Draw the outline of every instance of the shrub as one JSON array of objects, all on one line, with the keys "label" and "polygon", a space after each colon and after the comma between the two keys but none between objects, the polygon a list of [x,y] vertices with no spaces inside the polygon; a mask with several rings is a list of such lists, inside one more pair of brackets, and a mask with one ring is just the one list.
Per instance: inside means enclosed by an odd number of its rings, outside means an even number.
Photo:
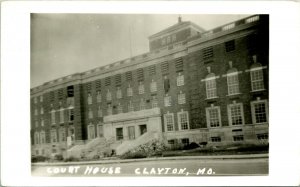
[{"label": "shrub", "polygon": [[66,162],[79,161],[79,159],[72,156],[69,157],[63,160]]},{"label": "shrub", "polygon": [[55,160],[60,161],[64,160],[63,156],[61,155],[63,154],[56,154],[54,157]]},{"label": "shrub", "polygon": [[167,148],[163,143],[157,140],[153,140],[145,144],[139,146],[131,150],[130,150],[122,155],[121,156],[120,158],[126,159],[133,158],[144,158],[154,156],[162,155],[162,152],[166,150]]},{"label": "shrub", "polygon": [[142,158],[146,158],[147,156],[147,155],[141,152],[129,152],[131,151],[124,153],[126,154],[121,155],[121,157],[119,158],[124,159],[129,159]]},{"label": "shrub", "polygon": [[31,162],[33,163],[38,162],[44,162],[48,160],[49,160],[49,158],[44,156],[38,155],[39,156],[34,156],[31,158]]},{"label": "shrub", "polygon": [[193,142],[191,142],[191,143],[185,146],[184,147],[185,151],[186,150],[194,149],[200,147],[197,143]]}]

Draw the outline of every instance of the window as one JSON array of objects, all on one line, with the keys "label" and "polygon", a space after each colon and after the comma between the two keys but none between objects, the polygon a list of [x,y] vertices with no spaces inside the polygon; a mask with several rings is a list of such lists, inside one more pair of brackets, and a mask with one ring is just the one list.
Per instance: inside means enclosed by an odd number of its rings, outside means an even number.
[{"label": "window", "polygon": [[226,25],[222,27],[222,29],[223,31],[228,30],[229,30],[235,27],[235,23],[231,23],[231,24]]},{"label": "window", "polygon": [[42,106],[40,112],[42,114],[44,114],[44,110]]},{"label": "window", "polygon": [[230,74],[227,74],[227,79],[228,91],[228,95],[232,95],[240,93],[239,92],[239,83],[238,76],[237,72],[233,74],[228,75]]},{"label": "window", "polygon": [[38,115],[38,110],[37,107],[34,111],[34,115]]},{"label": "window", "polygon": [[101,80],[99,79],[95,81],[95,84],[96,90],[100,90],[101,88]]},{"label": "window", "polygon": [[171,146],[175,144],[175,140],[173,139],[169,140],[168,139],[168,144],[172,145]]},{"label": "window", "polygon": [[127,72],[125,73],[126,79],[127,81],[131,81],[132,79],[132,72]]},{"label": "window", "polygon": [[137,77],[138,81],[143,81],[144,79],[144,72],[142,68],[141,68],[137,70]]},{"label": "window", "polygon": [[150,84],[150,91],[152,92],[156,92],[157,90],[157,84],[152,78],[152,82]]},{"label": "window", "polygon": [[154,108],[158,107],[158,103],[157,96],[152,96],[152,108]]},{"label": "window", "polygon": [[268,121],[268,107],[266,99],[261,101],[257,101],[251,102],[252,117],[253,121],[254,124],[267,123]]},{"label": "window", "polygon": [[171,106],[171,96],[167,95],[164,97],[164,103],[165,107],[167,107]]},{"label": "window", "polygon": [[129,126],[128,129],[128,136],[129,140],[131,140],[135,139],[135,126]]},{"label": "window", "polygon": [[149,75],[155,75],[156,73],[156,69],[155,65],[153,65],[149,66],[149,70],[148,68],[149,72]]},{"label": "window", "polygon": [[37,132],[35,132],[34,138],[34,142],[35,144],[39,144],[40,143],[39,140],[39,133]]},{"label": "window", "polygon": [[208,48],[204,48],[202,52],[203,61],[204,60],[205,60],[209,59],[213,57],[213,47],[206,47]]},{"label": "window", "polygon": [[91,119],[93,118],[93,112],[90,108],[88,111],[88,118]]},{"label": "window", "polygon": [[184,84],[184,75],[183,75],[180,73],[178,73],[177,78],[177,86],[183,86]]},{"label": "window", "polygon": [[74,119],[74,109],[69,109],[69,122],[72,122]]},{"label": "window", "polygon": [[111,104],[108,104],[107,107],[107,115],[112,115],[112,108]]},{"label": "window", "polygon": [[216,80],[217,79],[213,78],[205,81],[206,83],[206,89],[207,99],[214,98],[218,97],[217,96]]},{"label": "window", "polygon": [[167,60],[166,62],[162,62],[161,66],[161,70],[163,75],[168,74],[169,68],[169,64]]},{"label": "window", "polygon": [[97,101],[99,104],[102,100],[101,96],[101,92],[99,90],[97,93]]},{"label": "window", "polygon": [[38,127],[38,120],[35,120],[35,127]]},{"label": "window", "polygon": [[40,143],[42,144],[46,143],[46,139],[45,132],[43,131],[41,132],[40,133]]},{"label": "window", "polygon": [[109,86],[111,84],[111,80],[110,77],[106,77],[105,80],[105,86]]},{"label": "window", "polygon": [[244,140],[244,136],[242,135],[235,135],[237,136],[233,136],[233,141],[243,141]]},{"label": "window", "polygon": [[134,111],[134,107],[132,101],[129,101],[128,108],[128,112],[133,112]]},{"label": "window", "polygon": [[54,124],[56,123],[55,116],[55,110],[52,110],[51,113],[51,123]]},{"label": "window", "polygon": [[176,58],[175,61],[175,66],[176,72],[179,72],[183,71],[183,59],[181,56],[180,58]]},{"label": "window", "polygon": [[183,138],[182,140],[181,138],[181,142],[184,146],[188,146],[189,144],[189,138]]},{"label": "window", "polygon": [[144,94],[145,90],[144,88],[144,84],[141,82],[140,81],[138,89],[139,93],[140,94]]},{"label": "window", "polygon": [[188,130],[189,128],[189,122],[188,113],[186,110],[185,112],[181,111],[183,112],[178,112],[178,119],[179,129],[182,130]]},{"label": "window", "polygon": [[121,74],[117,74],[115,77],[115,83],[116,85],[120,85],[121,83]]},{"label": "window", "polygon": [[90,140],[95,138],[95,129],[94,125],[90,124],[88,127],[88,139]]},{"label": "window", "polygon": [[98,137],[103,137],[103,125],[101,124],[100,124],[96,127],[98,127],[97,131],[98,129]]},{"label": "window", "polygon": [[166,39],[164,38],[160,41],[162,41],[162,45],[165,45],[166,43]]},{"label": "window", "polygon": [[41,95],[40,98],[40,102],[43,102],[43,95]]},{"label": "window", "polygon": [[164,87],[165,93],[169,93],[168,92],[170,89],[170,82],[168,78],[167,77],[166,75],[164,78]]},{"label": "window", "polygon": [[119,103],[117,107],[118,114],[123,113],[123,108],[121,104]]},{"label": "window", "polygon": [[34,104],[38,103],[37,102],[37,98],[35,96],[34,98]]},{"label": "window", "polygon": [[206,108],[206,112],[207,122],[208,126],[213,127],[217,127],[221,126],[221,122],[220,107],[212,106],[213,107]]},{"label": "window", "polygon": [[230,40],[232,41],[225,42],[225,46],[226,52],[230,52],[235,50],[235,41],[234,40]]},{"label": "window", "polygon": [[67,96],[69,97],[73,97],[74,95],[74,86],[72,85],[70,86],[68,86],[67,89]]},{"label": "window", "polygon": [[263,134],[258,134],[256,135],[258,140],[267,140],[268,138],[268,133],[261,133]]},{"label": "window", "polygon": [[111,101],[112,100],[112,96],[110,91],[108,90],[107,89],[106,99],[107,101]]},{"label": "window", "polygon": [[186,99],[185,94],[184,92],[183,94],[181,90],[180,93],[178,95],[178,104],[185,104],[186,103]]},{"label": "window", "polygon": [[176,34],[173,34],[172,37],[172,42],[175,42],[176,40]]},{"label": "window", "polygon": [[98,108],[97,114],[98,112],[98,117],[103,117],[103,113],[100,105]]},{"label": "window", "polygon": [[59,131],[59,142],[65,142],[66,140],[66,132],[65,128],[60,128]]},{"label": "window", "polygon": [[259,20],[259,16],[252,16],[254,17],[247,18],[245,21],[245,23],[249,23],[254,22]]},{"label": "window", "polygon": [[91,93],[88,93],[88,98],[87,98],[89,106],[91,103],[92,105],[92,97]]},{"label": "window", "polygon": [[168,45],[171,41],[171,37],[169,35],[167,38],[167,43]]},{"label": "window", "polygon": [[174,131],[174,115],[172,114],[166,114],[164,115],[164,119],[165,127],[166,131]]},{"label": "window", "polygon": [[41,121],[41,125],[43,128],[44,124],[44,119],[42,117]]},{"label": "window", "polygon": [[50,131],[51,143],[53,143],[57,142],[57,133],[55,129],[53,129]]},{"label": "window", "polygon": [[64,110],[61,106],[60,111],[60,123],[64,123]]},{"label": "window", "polygon": [[219,137],[211,137],[211,142],[221,142],[221,138]]},{"label": "window", "polygon": [[231,125],[243,125],[244,123],[243,106],[241,103],[239,104],[232,104],[228,105],[228,109],[229,123]]},{"label": "window", "polygon": [[117,98],[117,99],[121,99],[122,97],[122,92],[120,88],[121,87],[117,87],[117,96],[116,94]]},{"label": "window", "polygon": [[130,84],[127,89],[127,96],[133,96],[133,91],[131,87],[130,88]]},{"label": "window", "polygon": [[263,72],[262,69],[254,69],[250,70],[251,79],[251,83],[252,91],[257,91],[264,90],[263,76]]},{"label": "window", "polygon": [[142,98],[140,102],[140,110],[145,110],[146,108],[146,104],[144,99]]}]

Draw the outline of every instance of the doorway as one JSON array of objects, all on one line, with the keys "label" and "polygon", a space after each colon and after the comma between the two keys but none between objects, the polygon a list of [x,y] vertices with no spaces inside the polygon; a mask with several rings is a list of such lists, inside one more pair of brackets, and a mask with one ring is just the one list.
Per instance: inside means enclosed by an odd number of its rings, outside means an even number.
[{"label": "doorway", "polygon": [[123,128],[116,128],[116,140],[123,140]]},{"label": "doorway", "polygon": [[147,131],[147,125],[145,124],[141,125],[139,125],[140,131],[141,136],[142,135],[146,133]]}]

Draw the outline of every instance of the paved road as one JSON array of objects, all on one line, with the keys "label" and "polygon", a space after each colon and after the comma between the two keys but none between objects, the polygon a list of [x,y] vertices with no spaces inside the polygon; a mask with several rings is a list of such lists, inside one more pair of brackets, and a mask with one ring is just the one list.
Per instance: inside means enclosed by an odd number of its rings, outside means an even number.
[{"label": "paved road", "polygon": [[124,163],[102,164],[67,165],[61,166],[32,166],[32,175],[35,176],[83,176],[99,177],[104,176],[209,176],[216,175],[214,176],[239,175],[268,175],[268,158],[256,158],[254,159],[228,159],[224,160],[220,159],[202,159],[180,160],[166,160],[152,161],[138,162]]}]

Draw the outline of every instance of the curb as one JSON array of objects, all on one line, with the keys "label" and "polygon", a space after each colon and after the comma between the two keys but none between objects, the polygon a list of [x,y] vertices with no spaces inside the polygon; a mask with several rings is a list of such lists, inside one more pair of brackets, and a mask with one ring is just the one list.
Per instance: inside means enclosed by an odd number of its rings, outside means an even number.
[{"label": "curb", "polygon": [[66,162],[46,163],[33,163],[30,165],[35,166],[56,166],[77,165],[83,165],[90,164],[88,165],[101,164],[116,164],[121,163],[142,162],[150,161],[169,160],[198,160],[202,159],[211,160],[220,160],[241,159],[252,159],[265,158],[269,158],[269,154],[254,154],[250,155],[231,155],[211,156],[190,156],[170,157],[160,157],[152,158],[132,159],[128,159],[120,160],[122,159],[112,160],[104,160],[90,161],[70,162]]}]

